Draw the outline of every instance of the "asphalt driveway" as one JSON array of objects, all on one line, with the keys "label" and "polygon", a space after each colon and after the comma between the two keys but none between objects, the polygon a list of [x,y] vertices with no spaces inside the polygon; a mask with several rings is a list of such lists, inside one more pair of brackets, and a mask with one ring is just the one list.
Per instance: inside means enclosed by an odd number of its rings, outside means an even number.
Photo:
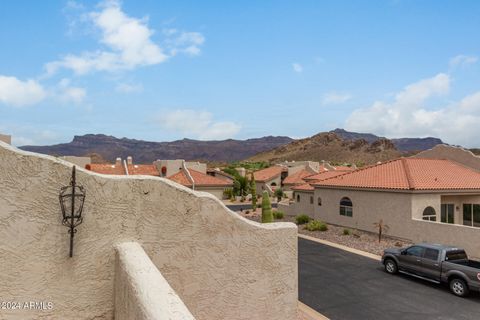
[{"label": "asphalt driveway", "polygon": [[447,319],[464,320],[480,319],[480,297],[479,293],[473,293],[467,298],[459,298],[450,294],[446,286],[435,284],[403,275],[390,275],[384,272],[380,262],[375,260],[341,250],[304,239],[299,238],[299,300],[332,320],[363,319],[381,319],[410,320]]}]

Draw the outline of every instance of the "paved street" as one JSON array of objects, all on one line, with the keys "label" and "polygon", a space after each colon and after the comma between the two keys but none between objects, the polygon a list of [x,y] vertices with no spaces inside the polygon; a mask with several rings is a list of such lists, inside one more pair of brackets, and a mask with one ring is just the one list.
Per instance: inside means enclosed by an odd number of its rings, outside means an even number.
[{"label": "paved street", "polygon": [[404,275],[387,275],[378,261],[303,239],[299,238],[299,300],[314,309],[333,320],[364,319],[426,320],[433,319],[460,319],[471,320],[480,318],[480,296],[477,292],[472,294],[467,298],[459,298],[452,295],[446,286],[434,284]]}]

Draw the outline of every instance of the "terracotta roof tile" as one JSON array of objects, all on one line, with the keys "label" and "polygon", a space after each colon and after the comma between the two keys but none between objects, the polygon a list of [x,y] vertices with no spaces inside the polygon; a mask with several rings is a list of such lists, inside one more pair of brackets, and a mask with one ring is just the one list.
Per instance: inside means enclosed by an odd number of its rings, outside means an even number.
[{"label": "terracotta roof tile", "polygon": [[284,169],[284,167],[280,166],[274,166],[260,170],[254,172],[254,177],[256,182],[257,181],[262,182],[270,180],[280,175]]},{"label": "terracotta roof tile", "polygon": [[126,175],[123,165],[107,164],[87,164],[85,168],[88,170],[98,173],[112,175]]},{"label": "terracotta roof tile", "polygon": [[304,178],[305,181],[310,182],[318,181],[323,180],[337,176],[345,173],[349,171],[325,171],[314,175],[310,175],[310,176]]},{"label": "terracotta roof tile", "polygon": [[[194,181],[196,186],[200,186],[211,187],[215,186],[228,187],[234,184],[225,180],[208,175],[192,169],[188,169]],[[188,187],[192,187],[192,184],[185,171],[183,169],[177,173],[167,178],[169,179],[183,185]]]},{"label": "terracotta roof tile", "polygon": [[134,165],[128,164],[127,167],[129,175],[145,175],[160,176],[160,174],[155,165],[145,165],[147,164]]},{"label": "terracotta roof tile", "polygon": [[304,178],[305,178],[312,175],[312,173],[304,169],[286,177],[283,182],[284,185],[295,185],[304,184],[305,182]]},{"label": "terracotta roof tile", "polygon": [[379,189],[420,190],[447,190],[470,189],[480,189],[480,174],[455,162],[447,160],[414,158],[401,158],[338,175],[338,176],[321,181],[315,182],[313,186],[366,188]]}]

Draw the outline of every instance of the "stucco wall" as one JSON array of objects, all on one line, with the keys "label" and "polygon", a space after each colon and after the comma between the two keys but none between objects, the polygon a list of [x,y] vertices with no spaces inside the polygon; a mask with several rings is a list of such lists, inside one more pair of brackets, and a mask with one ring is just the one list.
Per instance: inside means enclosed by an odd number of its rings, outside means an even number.
[{"label": "stucco wall", "polygon": [[[408,221],[411,220],[411,198],[410,194],[350,190],[324,189],[316,188],[314,199],[322,197],[322,206],[315,206],[314,214],[315,218],[330,223],[375,232],[373,224],[381,219],[390,227],[388,234],[399,237],[406,237],[406,229],[408,229]],[[349,197],[353,204],[353,217],[340,216],[339,212],[339,205],[342,197]]]},{"label": "stucco wall", "polygon": [[226,188],[220,187],[206,187],[196,186],[196,191],[200,191],[209,193],[216,197],[218,199],[223,199],[224,197],[223,193],[225,189]]},{"label": "stucco wall", "polygon": [[281,177],[279,174],[279,176],[267,181],[263,182],[256,182],[256,190],[257,194],[263,194],[263,191],[268,190],[266,191],[270,190],[266,187],[266,185],[271,186],[273,182],[274,183],[276,184],[276,188],[281,187]]},{"label": "stucco wall", "polygon": [[115,286],[115,320],[158,320],[163,319],[186,320],[196,320],[153,263],[139,244],[135,242],[127,242],[116,245]]},{"label": "stucco wall", "polygon": [[0,142],[0,301],[47,301],[53,303],[53,310],[1,310],[0,319],[113,319],[114,295],[115,244],[127,241],[138,241],[165,278],[197,319],[294,319],[296,315],[297,297],[297,227],[290,223],[276,223],[261,225],[238,216],[209,194],[194,192],[163,178],[144,176],[107,176],[80,169],[76,170],[78,183],[85,186],[87,194],[84,210],[84,222],[78,228],[75,238],[73,259],[68,257],[68,229],[61,225],[58,197],[59,189],[70,182],[71,164],[51,157],[24,152]]},{"label": "stucco wall", "polygon": [[[295,216],[301,214],[306,214],[313,217],[314,207],[316,202],[315,201],[314,192],[307,192],[295,191],[291,202],[287,210],[283,212],[288,215]],[[314,197],[314,201],[312,205],[310,202],[310,197]],[[297,202],[297,195],[300,196],[300,200],[301,201]],[[279,206],[278,210],[282,210]]]},{"label": "stucco wall", "polygon": [[0,141],[7,143],[7,144],[11,144],[11,136],[9,135],[0,134]]}]

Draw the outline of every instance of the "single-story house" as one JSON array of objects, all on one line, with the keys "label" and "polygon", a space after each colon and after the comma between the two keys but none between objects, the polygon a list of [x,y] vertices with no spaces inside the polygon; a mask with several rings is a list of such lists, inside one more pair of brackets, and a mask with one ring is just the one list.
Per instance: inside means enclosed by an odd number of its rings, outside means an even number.
[{"label": "single-story house", "polygon": [[254,172],[254,177],[256,184],[256,194],[262,194],[265,190],[271,193],[278,187],[281,187],[283,179],[287,176],[288,170],[285,166],[276,165],[268,168],[262,169]]},{"label": "single-story house", "polygon": [[[114,175],[148,175],[162,177],[167,171],[163,168],[169,168],[172,174],[166,178],[183,185],[194,190],[208,192],[220,199],[223,198],[224,189],[233,187],[233,182],[208,175],[206,173],[206,165],[198,163],[188,163],[195,169],[189,168],[184,161],[176,160],[162,160],[161,165],[157,162],[153,164],[133,164],[132,157],[128,157],[126,162],[117,157],[115,164],[87,164],[86,169],[99,173]],[[194,169],[205,170],[204,173]]]},{"label": "single-story house", "polygon": [[465,247],[480,257],[480,245],[478,241],[480,234],[480,173],[456,162],[449,160],[414,158],[402,158],[343,173],[294,188],[294,202],[289,205],[282,204],[279,208],[289,214],[305,213],[316,219],[322,220],[328,223],[352,228],[375,232],[374,224],[382,219],[389,228],[387,234],[416,241],[425,241],[445,243]]}]

